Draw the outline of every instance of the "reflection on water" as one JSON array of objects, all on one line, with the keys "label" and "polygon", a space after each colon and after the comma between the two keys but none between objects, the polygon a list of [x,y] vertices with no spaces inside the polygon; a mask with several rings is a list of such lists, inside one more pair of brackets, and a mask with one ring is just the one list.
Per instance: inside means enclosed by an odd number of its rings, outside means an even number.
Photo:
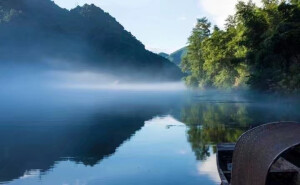
[{"label": "reflection on water", "polygon": [[181,92],[90,91],[69,90],[65,91],[46,92],[33,92],[21,95],[1,93],[0,118],[0,182],[7,184],[101,184],[111,185],[128,184],[141,184],[147,185],[154,184],[190,184],[217,185],[219,181],[215,161],[215,144],[222,142],[235,142],[244,131],[260,124],[273,121],[288,120],[300,121],[298,113],[299,104],[293,100],[277,100],[260,96],[250,96],[246,94],[217,93],[211,92],[192,94]]},{"label": "reflection on water", "polygon": [[[212,155],[207,158],[207,159],[197,163],[198,174],[203,175],[208,176],[211,180],[216,182],[216,183],[220,184],[220,180],[216,163],[216,154],[212,154]],[[213,153],[212,151],[209,152]]]},{"label": "reflection on water", "polygon": [[[192,99],[182,107],[180,118],[188,127],[187,136],[193,150],[198,160],[204,160],[211,156],[210,147],[211,145],[215,146],[217,143],[228,142],[236,142],[241,135],[242,134],[249,129],[264,123],[280,121],[300,121],[300,116],[298,112],[300,108],[299,104],[299,100],[291,99],[280,99],[263,96],[250,96],[245,93],[242,97],[240,94],[222,93],[217,94],[202,95]],[[215,153],[216,148],[212,147]]]},{"label": "reflection on water", "polygon": [[[203,184],[212,185],[219,181],[209,175],[213,172],[211,171],[202,171],[197,167],[201,165],[201,161],[197,162],[186,138],[185,134],[187,129],[184,124],[179,122],[170,116],[164,117],[156,117],[145,122],[145,125],[127,141],[117,148],[113,155],[107,156],[98,163],[90,166],[81,162],[75,163],[70,159],[57,162],[54,164],[53,169],[45,172],[35,171],[27,172],[21,177],[7,184],[9,184],[75,184],[129,184],[133,185],[148,184]],[[213,159],[205,165],[215,165],[215,159]],[[172,127],[167,126],[172,125]]]}]

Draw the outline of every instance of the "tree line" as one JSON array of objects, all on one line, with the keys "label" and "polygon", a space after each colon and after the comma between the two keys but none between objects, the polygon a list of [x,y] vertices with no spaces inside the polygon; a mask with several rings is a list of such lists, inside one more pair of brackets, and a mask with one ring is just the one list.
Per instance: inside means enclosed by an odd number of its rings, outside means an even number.
[{"label": "tree line", "polygon": [[187,53],[181,62],[181,68],[187,75],[185,79],[187,86],[205,88],[220,88],[224,89],[241,88],[249,88],[263,91],[295,93],[299,92],[300,88],[300,0],[262,0],[262,6],[257,6],[252,1],[246,2],[238,2],[236,6],[236,11],[234,15],[229,16],[223,29],[211,25],[207,18],[198,19],[190,37],[188,39],[188,49]]}]

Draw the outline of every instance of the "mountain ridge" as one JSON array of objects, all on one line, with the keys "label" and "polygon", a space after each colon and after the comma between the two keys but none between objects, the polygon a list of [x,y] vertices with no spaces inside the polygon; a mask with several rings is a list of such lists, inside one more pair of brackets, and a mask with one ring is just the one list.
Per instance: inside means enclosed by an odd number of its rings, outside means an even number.
[{"label": "mountain ridge", "polygon": [[5,60],[31,60],[39,62],[45,59],[49,61],[53,60],[66,62],[71,68],[75,66],[79,69],[88,69],[106,71],[117,74],[131,75],[136,79],[171,80],[178,80],[183,76],[179,68],[169,63],[166,59],[146,50],[144,45],[129,32],[113,17],[100,8],[92,4],[90,5],[78,6],[74,9],[68,10],[59,7],[53,2],[49,0],[0,0],[0,38],[3,42],[0,46],[0,59]]},{"label": "mountain ridge", "polygon": [[177,50],[170,54],[165,53],[163,52],[159,53],[159,55],[167,59],[178,66],[180,66],[181,61],[183,57],[187,54],[187,47],[183,47],[183,48]]}]

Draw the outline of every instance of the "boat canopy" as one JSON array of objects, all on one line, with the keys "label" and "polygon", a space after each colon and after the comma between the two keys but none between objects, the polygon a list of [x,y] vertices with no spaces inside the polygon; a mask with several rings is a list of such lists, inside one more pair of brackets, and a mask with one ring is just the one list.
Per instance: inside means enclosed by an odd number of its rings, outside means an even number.
[{"label": "boat canopy", "polygon": [[271,167],[274,162],[286,151],[296,146],[300,145],[300,124],[293,122],[279,122],[277,123],[273,123],[260,126],[250,130],[241,136],[236,145],[233,155],[232,177],[231,184],[234,185],[266,185],[268,174]]}]

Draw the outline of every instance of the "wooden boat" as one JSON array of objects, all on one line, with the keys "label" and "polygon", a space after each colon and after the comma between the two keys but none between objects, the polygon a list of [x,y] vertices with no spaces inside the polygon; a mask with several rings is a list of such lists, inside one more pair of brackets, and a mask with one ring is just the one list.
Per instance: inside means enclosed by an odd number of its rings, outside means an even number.
[{"label": "wooden boat", "polygon": [[231,180],[232,162],[233,153],[234,151],[235,143],[225,143],[221,144],[218,144],[217,147],[217,166],[219,174],[221,181],[221,185],[229,185],[229,184]]},{"label": "wooden boat", "polygon": [[241,136],[237,143],[225,143],[217,145],[217,165],[221,181],[221,185],[300,185],[300,124],[291,122],[282,122],[278,123],[274,123],[268,124],[252,129]]}]

